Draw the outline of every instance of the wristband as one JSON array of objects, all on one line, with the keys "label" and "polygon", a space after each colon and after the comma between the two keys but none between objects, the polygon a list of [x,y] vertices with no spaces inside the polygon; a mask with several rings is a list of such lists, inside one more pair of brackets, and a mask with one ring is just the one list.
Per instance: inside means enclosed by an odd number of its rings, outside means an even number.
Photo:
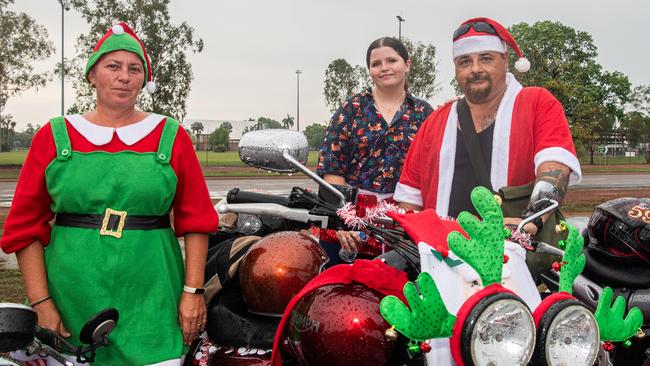
[{"label": "wristband", "polygon": [[38,305],[46,301],[51,299],[51,296],[49,295],[45,297],[35,301],[29,304],[33,308]]},{"label": "wristband", "polygon": [[544,226],[544,224],[541,218],[542,217],[538,217],[532,221],[530,222],[533,224],[537,227],[537,230],[536,235],[540,233],[542,230]]},{"label": "wristband", "polygon": [[196,288],[187,286],[183,286],[183,291],[187,293],[194,294],[202,294],[205,292],[205,288],[201,287],[202,288]]}]

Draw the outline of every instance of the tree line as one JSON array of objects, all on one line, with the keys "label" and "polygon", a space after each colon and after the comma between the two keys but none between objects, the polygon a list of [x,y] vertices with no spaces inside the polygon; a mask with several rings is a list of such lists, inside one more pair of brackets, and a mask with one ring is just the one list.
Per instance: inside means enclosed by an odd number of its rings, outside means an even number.
[{"label": "tree line", "polygon": [[[535,85],[547,88],[563,103],[580,156],[593,156],[598,145],[603,143],[614,133],[624,136],[629,147],[645,149],[650,164],[650,85],[632,85],[627,76],[620,72],[607,70],[597,61],[598,50],[590,34],[556,21],[542,21],[532,24],[521,22],[508,28],[533,66],[528,73],[515,75],[524,86]],[[112,24],[121,20],[131,25],[147,47],[158,89],[153,95],[142,93],[138,101],[138,108],[183,120],[186,114],[186,101],[190,91],[193,74],[189,54],[203,51],[203,40],[195,35],[194,28],[185,21],[178,24],[171,21],[168,8],[169,0],[66,0],[67,5],[81,15],[88,24],[90,31],[77,37],[74,56],[65,60],[65,74],[75,90],[76,98],[66,113],[77,113],[94,108],[94,91],[83,78],[83,69],[89,50]],[[16,123],[10,114],[3,113],[7,100],[28,89],[42,87],[61,71],[59,64],[50,72],[36,73],[33,68],[34,61],[44,60],[52,55],[54,48],[46,29],[27,14],[12,11],[9,7],[15,0],[0,0],[0,151],[30,145],[26,137],[33,136],[34,125],[21,132],[15,132]],[[323,95],[325,104],[332,113],[348,97],[372,84],[365,65],[353,65],[343,58],[331,60],[324,73]],[[409,93],[428,101],[440,91],[437,50],[433,44],[403,38],[413,63],[408,79]],[[250,129],[271,128],[293,128],[294,118],[289,115],[280,121],[261,116]],[[304,128],[311,147],[316,149],[322,144],[325,128],[322,124],[315,123]],[[226,148],[232,126],[225,125],[210,134],[216,148]],[[513,66],[515,58],[511,52],[510,59]],[[190,131],[195,135],[197,130],[190,127]]]},{"label": "tree line", "polygon": [[[230,146],[229,141],[233,128],[232,123],[226,121],[220,124],[220,126],[208,134],[208,149],[217,152],[221,152],[228,151]],[[255,121],[255,124],[244,128],[243,133],[255,130],[272,129],[291,129],[294,125],[294,118],[288,114],[281,122],[271,118],[265,117],[260,117],[256,120],[250,118],[249,121]],[[303,131],[307,138],[310,148],[315,149],[319,148],[324,139],[326,127],[321,124],[315,123],[306,127]],[[195,136],[198,145],[199,137],[206,129],[201,121],[196,121],[191,124],[189,129],[185,129],[189,134]]]},{"label": "tree line", "polygon": [[[588,156],[592,164],[597,146],[608,142],[608,137],[615,133],[624,136],[629,148],[645,150],[646,160],[650,164],[650,85],[641,85],[633,88],[627,76],[620,72],[605,70],[597,61],[597,48],[590,34],[555,21],[541,21],[533,24],[523,22],[511,26],[509,30],[532,65],[527,73],[512,71],[523,86],[542,86],[551,91],[562,103],[580,156]],[[335,111],[343,101],[360,90],[371,86],[366,66],[352,65],[345,59],[335,59],[328,66],[325,72],[324,100],[331,112]],[[436,49],[432,44],[416,43],[404,38],[413,65],[407,79],[408,91],[415,96],[429,101],[438,90]],[[509,52],[510,65],[514,66],[517,56]],[[453,77],[449,83],[455,87],[456,93],[461,94]]]}]

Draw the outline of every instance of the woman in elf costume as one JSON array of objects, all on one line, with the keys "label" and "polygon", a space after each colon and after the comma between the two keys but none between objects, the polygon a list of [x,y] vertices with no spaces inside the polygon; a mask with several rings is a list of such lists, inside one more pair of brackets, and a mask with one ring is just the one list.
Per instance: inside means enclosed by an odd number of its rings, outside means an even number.
[{"label": "woman in elf costume", "polygon": [[[153,93],[152,71],[145,48],[132,30],[123,22],[109,30],[98,42],[87,63],[85,77],[96,90],[97,108],[84,114],[53,118],[35,136],[20,177],[0,245],[6,253],[16,252],[28,299],[38,316],[38,325],[54,330],[78,343],[78,335],[84,322],[101,309],[114,306],[120,313],[119,323],[110,337],[111,345],[98,351],[96,365],[179,365],[184,343],[189,343],[206,322],[206,312],[202,292],[208,233],[217,229],[218,223],[191,141],[179,123],[171,118],[135,109],[136,98],[143,87]],[[185,236],[185,266],[176,236]],[[174,210],[174,231],[170,226],[169,213]]]}]

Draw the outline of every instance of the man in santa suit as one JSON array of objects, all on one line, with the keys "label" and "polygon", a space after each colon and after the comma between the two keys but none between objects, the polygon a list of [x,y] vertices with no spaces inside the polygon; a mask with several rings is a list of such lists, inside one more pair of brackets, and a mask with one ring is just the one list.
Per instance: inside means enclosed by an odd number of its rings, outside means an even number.
[{"label": "man in santa suit", "polygon": [[[486,172],[484,176],[494,192],[504,187],[521,186],[534,183],[529,206],[520,217],[506,218],[506,224],[516,224],[532,212],[532,203],[541,198],[552,198],[561,202],[570,183],[581,181],[581,171],[566,117],[559,101],[546,89],[538,87],[523,87],[508,70],[509,63],[506,44],[520,57],[514,67],[521,73],[531,68],[512,36],[502,25],[488,18],[474,18],[465,22],[453,33],[453,55],[456,79],[468,106],[477,135]],[[462,211],[475,212],[470,201],[470,191],[481,183],[475,173],[460,129],[458,109],[459,101],[447,104],[432,113],[420,128],[408,153],[394,197],[404,208],[417,210],[432,208],[441,216],[456,216]],[[524,226],[527,232],[535,236],[551,214]]]}]

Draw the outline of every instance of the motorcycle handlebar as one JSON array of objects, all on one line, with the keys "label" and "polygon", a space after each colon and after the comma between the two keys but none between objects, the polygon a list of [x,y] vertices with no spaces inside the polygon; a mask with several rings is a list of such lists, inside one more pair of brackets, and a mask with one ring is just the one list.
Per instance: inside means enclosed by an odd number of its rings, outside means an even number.
[{"label": "motorcycle handlebar", "polygon": [[60,343],[60,339],[53,332],[48,329],[37,326],[35,335],[41,342],[51,347],[58,348]]},{"label": "motorcycle handlebar", "polygon": [[35,333],[36,339],[42,343],[38,351],[46,354],[51,357],[64,366],[72,366],[75,364],[62,356],[61,352],[74,354],[78,353],[79,349],[64,339],[60,337],[54,332],[48,329],[36,326],[36,331]]},{"label": "motorcycle handlebar", "polygon": [[228,192],[226,197],[226,201],[231,204],[238,203],[236,204],[253,203],[272,203],[277,204],[288,207],[290,203],[289,197],[285,196],[268,194],[247,191],[243,191],[238,188],[233,188]]},{"label": "motorcycle handlebar", "polygon": [[314,215],[310,214],[309,210],[296,208],[288,208],[288,207],[272,203],[261,203],[233,204],[219,202],[215,207],[219,213],[225,213],[230,212],[244,214],[248,214],[278,217],[290,220],[307,223],[308,222],[319,222],[325,227],[327,226],[329,218],[326,216]]}]

